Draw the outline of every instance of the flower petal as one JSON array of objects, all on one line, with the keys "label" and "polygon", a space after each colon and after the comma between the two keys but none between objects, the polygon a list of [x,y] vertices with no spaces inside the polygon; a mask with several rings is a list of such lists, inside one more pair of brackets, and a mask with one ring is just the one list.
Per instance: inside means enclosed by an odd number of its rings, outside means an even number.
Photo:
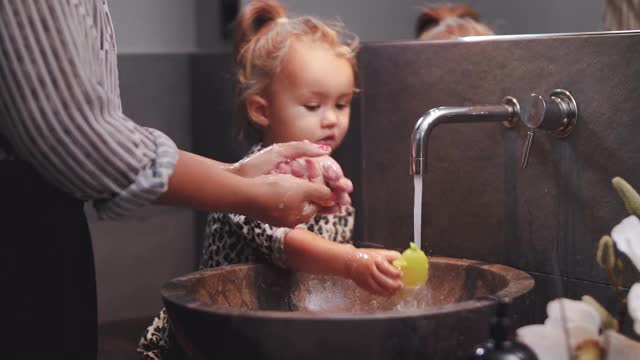
[{"label": "flower petal", "polygon": [[640,358],[640,343],[630,339],[614,331],[608,330],[603,333],[604,343],[607,348],[607,360],[636,360]]},{"label": "flower petal", "polygon": [[623,220],[612,229],[611,236],[615,242],[617,248],[627,256],[631,260],[638,270],[640,270],[640,221],[636,216],[632,215]]},{"label": "flower petal", "polygon": [[640,334],[640,283],[636,283],[631,287],[627,297],[628,307],[628,312],[630,316],[634,321],[634,329],[637,334]]},{"label": "flower petal", "polygon": [[[530,325],[519,328],[516,332],[518,339],[530,346],[540,360],[570,359],[570,352],[575,351],[577,345],[589,340],[594,340],[601,345],[601,340],[599,334],[601,322],[600,316],[593,306],[583,301],[579,301],[566,298],[559,298],[547,303],[547,318],[544,325]],[[570,341],[566,341],[564,324]]]},{"label": "flower petal", "polygon": [[[547,318],[544,324],[549,324],[554,326],[558,326],[562,329],[563,320],[564,322],[565,320],[568,327],[574,326],[580,324],[591,329],[593,333],[597,335],[601,325],[601,319],[598,313],[592,306],[585,302],[581,301],[564,298],[559,298],[552,301],[547,304]],[[564,311],[564,320],[563,315],[562,311]],[[569,335],[573,338],[572,334]]]},{"label": "flower petal", "polygon": [[539,360],[546,360],[550,359],[557,360],[570,360],[570,358],[562,329],[546,325],[536,324],[522,327],[516,330],[516,334],[518,339],[530,347],[534,352]]}]

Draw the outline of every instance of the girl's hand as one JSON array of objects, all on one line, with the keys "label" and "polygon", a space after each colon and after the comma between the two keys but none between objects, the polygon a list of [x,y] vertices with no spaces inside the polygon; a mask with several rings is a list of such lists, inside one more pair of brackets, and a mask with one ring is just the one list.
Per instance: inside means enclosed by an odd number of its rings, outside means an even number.
[{"label": "girl's hand", "polygon": [[353,190],[353,184],[349,179],[345,177],[343,172],[339,164],[334,159],[329,156],[324,156],[312,160],[321,168],[323,177],[327,185],[336,197],[337,204],[332,207],[324,208],[320,210],[323,213],[333,213],[338,212],[340,206],[349,205],[351,204],[351,199],[349,195]]},{"label": "girl's hand", "polygon": [[328,187],[289,175],[274,174],[259,176],[251,180],[256,190],[256,198],[247,207],[245,213],[255,219],[276,226],[292,227],[309,221],[317,212],[319,207],[331,207],[335,205],[335,200],[331,191]]},{"label": "girl's hand", "polygon": [[360,287],[372,293],[384,296],[391,296],[403,287],[400,279],[403,273],[391,264],[393,260],[399,258],[401,254],[396,251],[380,249],[358,249],[354,248],[347,267],[347,276],[355,282]]},{"label": "girl's hand", "polygon": [[319,212],[327,214],[338,212],[340,206],[351,204],[351,199],[349,195],[353,190],[353,185],[351,181],[345,177],[340,165],[329,155],[312,158],[300,158],[287,162],[280,163],[274,171],[281,174],[291,174],[297,177],[307,179],[315,183],[324,184],[328,186],[334,194],[336,199],[336,206],[321,208]]},{"label": "girl's hand", "polygon": [[257,153],[230,166],[228,170],[237,175],[250,178],[275,173],[279,165],[289,163],[295,159],[308,157],[313,158],[328,155],[331,150],[329,146],[316,144],[306,141],[300,141],[277,144],[275,144],[263,149]]}]

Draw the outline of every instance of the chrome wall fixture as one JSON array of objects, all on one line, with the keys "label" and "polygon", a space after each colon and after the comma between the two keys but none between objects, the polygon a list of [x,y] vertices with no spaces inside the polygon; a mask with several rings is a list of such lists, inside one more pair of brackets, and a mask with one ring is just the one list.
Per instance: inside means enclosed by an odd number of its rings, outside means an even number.
[{"label": "chrome wall fixture", "polygon": [[525,115],[522,118],[523,123],[528,127],[527,139],[524,148],[521,165],[524,169],[528,162],[530,152],[534,139],[536,130],[541,129],[549,132],[556,137],[561,138],[566,138],[572,131],[576,125],[578,116],[577,105],[571,93],[565,90],[557,89],[551,92],[548,99],[536,94],[531,94],[529,100],[526,105],[527,110]]},{"label": "chrome wall fixture", "polygon": [[485,105],[458,107],[440,107],[432,109],[425,113],[417,122],[411,136],[410,162],[410,175],[420,175],[427,171],[427,157],[429,137],[434,128],[443,123],[464,123],[487,122],[501,122],[505,127],[510,128],[514,127],[520,116],[520,108],[516,99],[509,96],[504,98],[501,105]]},{"label": "chrome wall fixture", "polygon": [[[427,171],[427,156],[429,135],[436,126],[445,123],[466,123],[500,121],[506,128],[513,128],[521,117],[521,107],[514,97],[508,96],[503,99],[503,105],[489,105],[458,107],[440,107],[429,110],[418,120],[411,136],[410,163],[410,175],[419,175]],[[551,92],[548,98],[532,93],[524,107],[527,113],[521,118],[528,130],[522,158],[522,168],[526,167],[536,131],[538,129],[544,130],[559,138],[567,138],[576,125],[578,114],[576,101],[569,91],[558,89]]]}]

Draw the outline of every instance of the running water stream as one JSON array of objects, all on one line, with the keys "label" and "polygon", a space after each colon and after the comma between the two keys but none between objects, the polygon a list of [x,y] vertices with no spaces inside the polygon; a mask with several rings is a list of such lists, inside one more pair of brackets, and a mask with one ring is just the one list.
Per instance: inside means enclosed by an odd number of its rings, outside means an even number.
[{"label": "running water stream", "polygon": [[415,175],[414,178],[414,242],[419,249],[421,249],[421,233],[422,193],[422,175]]}]

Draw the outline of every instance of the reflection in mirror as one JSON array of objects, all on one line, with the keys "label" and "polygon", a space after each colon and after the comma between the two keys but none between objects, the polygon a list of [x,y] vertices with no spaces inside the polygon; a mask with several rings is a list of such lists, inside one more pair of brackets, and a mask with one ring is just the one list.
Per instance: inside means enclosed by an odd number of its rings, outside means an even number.
[{"label": "reflection in mirror", "polygon": [[467,37],[484,36],[482,39],[492,39],[491,35],[530,36],[537,34],[555,35],[571,35],[583,33],[598,34],[608,31],[635,30],[640,28],[640,0],[564,0],[560,2],[552,0],[542,0],[534,2],[519,0],[508,2],[468,0],[444,4],[434,2],[422,8],[416,19],[416,40],[434,40],[455,39],[464,37],[468,40],[473,40]]},{"label": "reflection in mirror", "polygon": [[418,40],[442,40],[470,36],[495,35],[494,31],[485,24],[481,22],[480,17],[475,9],[467,4],[447,4],[427,7],[422,8],[421,12],[416,22],[416,36]]},{"label": "reflection in mirror", "polygon": [[[534,1],[526,0],[501,1],[495,0],[454,0],[453,3],[466,3],[474,7],[480,15],[485,23],[491,27],[497,35],[541,34],[560,33],[591,32],[604,30],[603,23],[605,0],[538,0]],[[435,0],[428,3],[437,3]]]},{"label": "reflection in mirror", "polygon": [[627,30],[640,29],[640,0],[606,0],[604,23],[607,30]]}]

